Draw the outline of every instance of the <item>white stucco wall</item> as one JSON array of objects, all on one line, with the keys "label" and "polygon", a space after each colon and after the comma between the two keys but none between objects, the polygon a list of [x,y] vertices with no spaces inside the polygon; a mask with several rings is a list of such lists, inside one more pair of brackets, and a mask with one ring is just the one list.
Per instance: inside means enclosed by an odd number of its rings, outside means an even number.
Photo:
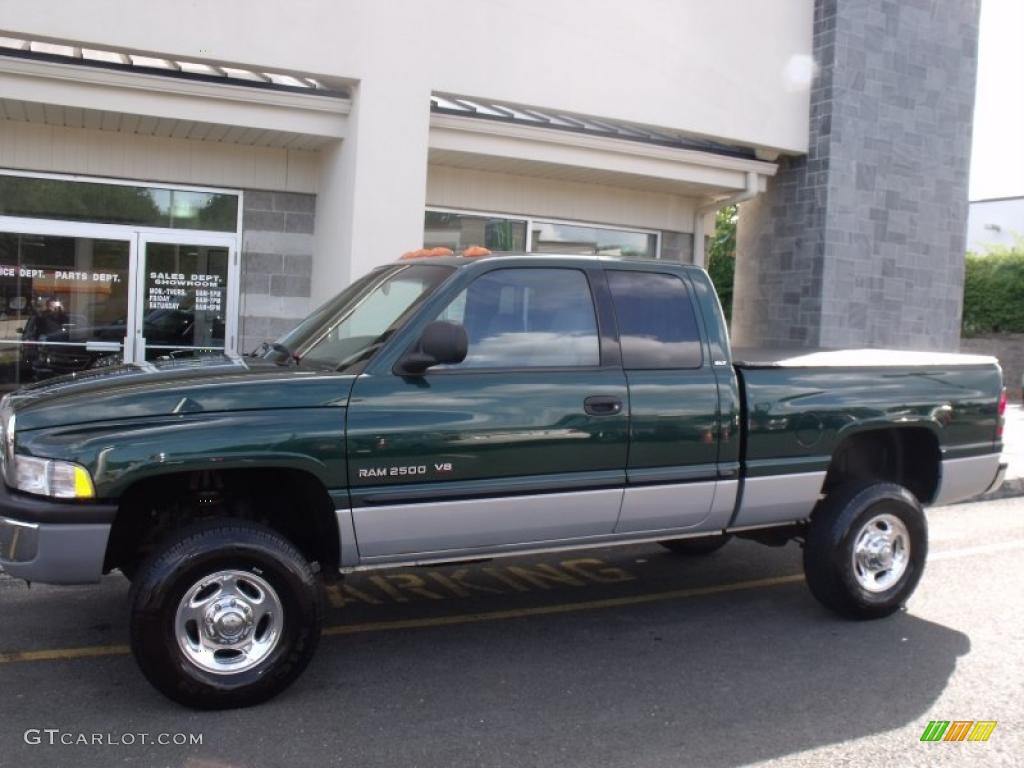
[{"label": "white stucco wall", "polygon": [[[650,125],[772,151],[799,153],[806,151],[813,1],[757,2],[753,0],[515,0],[291,0],[223,0],[162,6],[118,0],[0,0],[0,34],[249,68],[310,75],[349,84],[353,100],[343,139],[319,147],[315,169],[304,154],[293,170],[290,156],[248,151],[229,159],[232,150],[212,148],[218,162],[191,163],[197,183],[317,191],[312,284],[314,302],[326,298],[334,289],[421,242],[427,191],[431,92],[450,92]],[[684,193],[645,198],[652,209],[639,219],[625,215],[644,195],[633,195],[618,216],[608,209],[623,197],[596,200],[592,189],[573,204],[565,187],[551,196],[558,210],[537,213],[636,226],[659,226],[687,232],[686,217],[695,202]],[[8,166],[60,171],[59,164],[20,160],[27,155],[46,158],[47,147],[67,158],[81,141],[68,132],[9,151]],[[136,167],[154,167],[153,180],[180,179],[158,165],[180,170],[177,160],[207,152],[160,144],[161,158]],[[493,190],[522,212],[529,212],[516,200],[530,190],[505,180]],[[97,168],[93,173],[140,178],[141,171],[121,173]],[[454,201],[461,193],[449,187],[443,199]]]},{"label": "white stucco wall", "polygon": [[320,160],[318,152],[198,141],[92,129],[64,127],[14,121],[0,121],[0,168],[76,174],[115,178],[188,184],[315,193],[317,189]]},{"label": "white stucco wall", "polygon": [[431,165],[428,172],[427,205],[443,208],[572,220],[614,226],[685,232],[692,232],[695,198],[661,192],[529,176],[482,171]]},{"label": "white stucco wall", "polygon": [[[291,0],[225,0],[159,5],[108,0],[69,2],[65,0],[0,0],[0,28],[8,33],[67,40],[210,62],[294,71],[388,84],[419,95],[425,111],[430,90],[476,95],[690,131],[730,141],[798,152],[806,150],[808,93],[804,85],[811,48],[812,0],[761,2],[754,0],[586,0],[433,0]],[[405,101],[393,105],[393,118],[402,120],[413,107]]]}]

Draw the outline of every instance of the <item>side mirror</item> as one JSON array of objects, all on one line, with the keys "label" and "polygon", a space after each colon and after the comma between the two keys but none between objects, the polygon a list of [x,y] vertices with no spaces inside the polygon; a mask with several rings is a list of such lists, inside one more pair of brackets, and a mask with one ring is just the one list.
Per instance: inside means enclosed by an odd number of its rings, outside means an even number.
[{"label": "side mirror", "polygon": [[433,366],[441,364],[459,364],[466,358],[468,347],[468,338],[464,327],[459,324],[442,321],[435,321],[426,326],[417,345],[400,362],[398,366],[399,372],[406,375],[420,375]]}]

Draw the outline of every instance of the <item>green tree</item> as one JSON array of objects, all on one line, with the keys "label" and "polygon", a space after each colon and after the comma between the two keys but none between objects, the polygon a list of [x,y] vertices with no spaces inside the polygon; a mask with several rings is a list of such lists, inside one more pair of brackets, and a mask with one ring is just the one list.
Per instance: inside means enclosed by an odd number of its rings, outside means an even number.
[{"label": "green tree", "polygon": [[715,228],[707,248],[707,269],[720,299],[727,322],[731,322],[736,254],[736,231],[738,216],[738,206],[732,205],[721,209],[716,213]]}]

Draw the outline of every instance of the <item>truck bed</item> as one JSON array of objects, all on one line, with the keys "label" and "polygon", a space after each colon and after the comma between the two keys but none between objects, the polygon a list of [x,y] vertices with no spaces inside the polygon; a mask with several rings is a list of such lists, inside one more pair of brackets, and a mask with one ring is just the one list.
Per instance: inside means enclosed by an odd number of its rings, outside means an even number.
[{"label": "truck bed", "polygon": [[741,348],[733,350],[734,365],[745,369],[768,368],[871,368],[992,366],[998,364],[996,358],[990,356],[932,352],[893,350],[887,349],[847,349],[837,350],[829,349]]},{"label": "truck bed", "polygon": [[[939,458],[940,470],[935,482],[917,490],[920,497],[937,504],[950,503],[983,492],[997,475],[1001,445],[998,431],[1001,372],[995,357],[887,350],[740,350],[734,352],[734,364],[742,392],[741,424],[743,439],[742,469],[747,481],[744,508],[752,486],[772,486],[788,476],[792,485],[805,478],[808,488],[821,489],[827,470],[844,442],[863,432],[887,431],[874,450],[884,458],[891,445],[906,443],[904,454],[920,459]],[[762,515],[744,510],[742,520],[751,525],[768,521],[768,512]]]}]

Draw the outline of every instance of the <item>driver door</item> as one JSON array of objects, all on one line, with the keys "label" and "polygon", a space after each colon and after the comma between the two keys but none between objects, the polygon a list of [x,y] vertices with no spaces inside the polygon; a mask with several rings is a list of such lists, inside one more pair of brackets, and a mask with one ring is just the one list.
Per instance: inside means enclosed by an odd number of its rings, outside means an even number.
[{"label": "driver door", "polygon": [[467,359],[458,365],[433,367],[420,377],[391,373],[361,376],[354,385],[348,413],[349,478],[354,522],[362,562],[479,552],[528,544],[606,535],[613,531],[622,501],[628,438],[627,382],[618,360],[611,319],[594,304],[594,287],[602,289],[604,276],[598,271],[546,266],[502,267],[498,262],[458,293],[438,315],[426,319],[461,323],[469,339]]}]

